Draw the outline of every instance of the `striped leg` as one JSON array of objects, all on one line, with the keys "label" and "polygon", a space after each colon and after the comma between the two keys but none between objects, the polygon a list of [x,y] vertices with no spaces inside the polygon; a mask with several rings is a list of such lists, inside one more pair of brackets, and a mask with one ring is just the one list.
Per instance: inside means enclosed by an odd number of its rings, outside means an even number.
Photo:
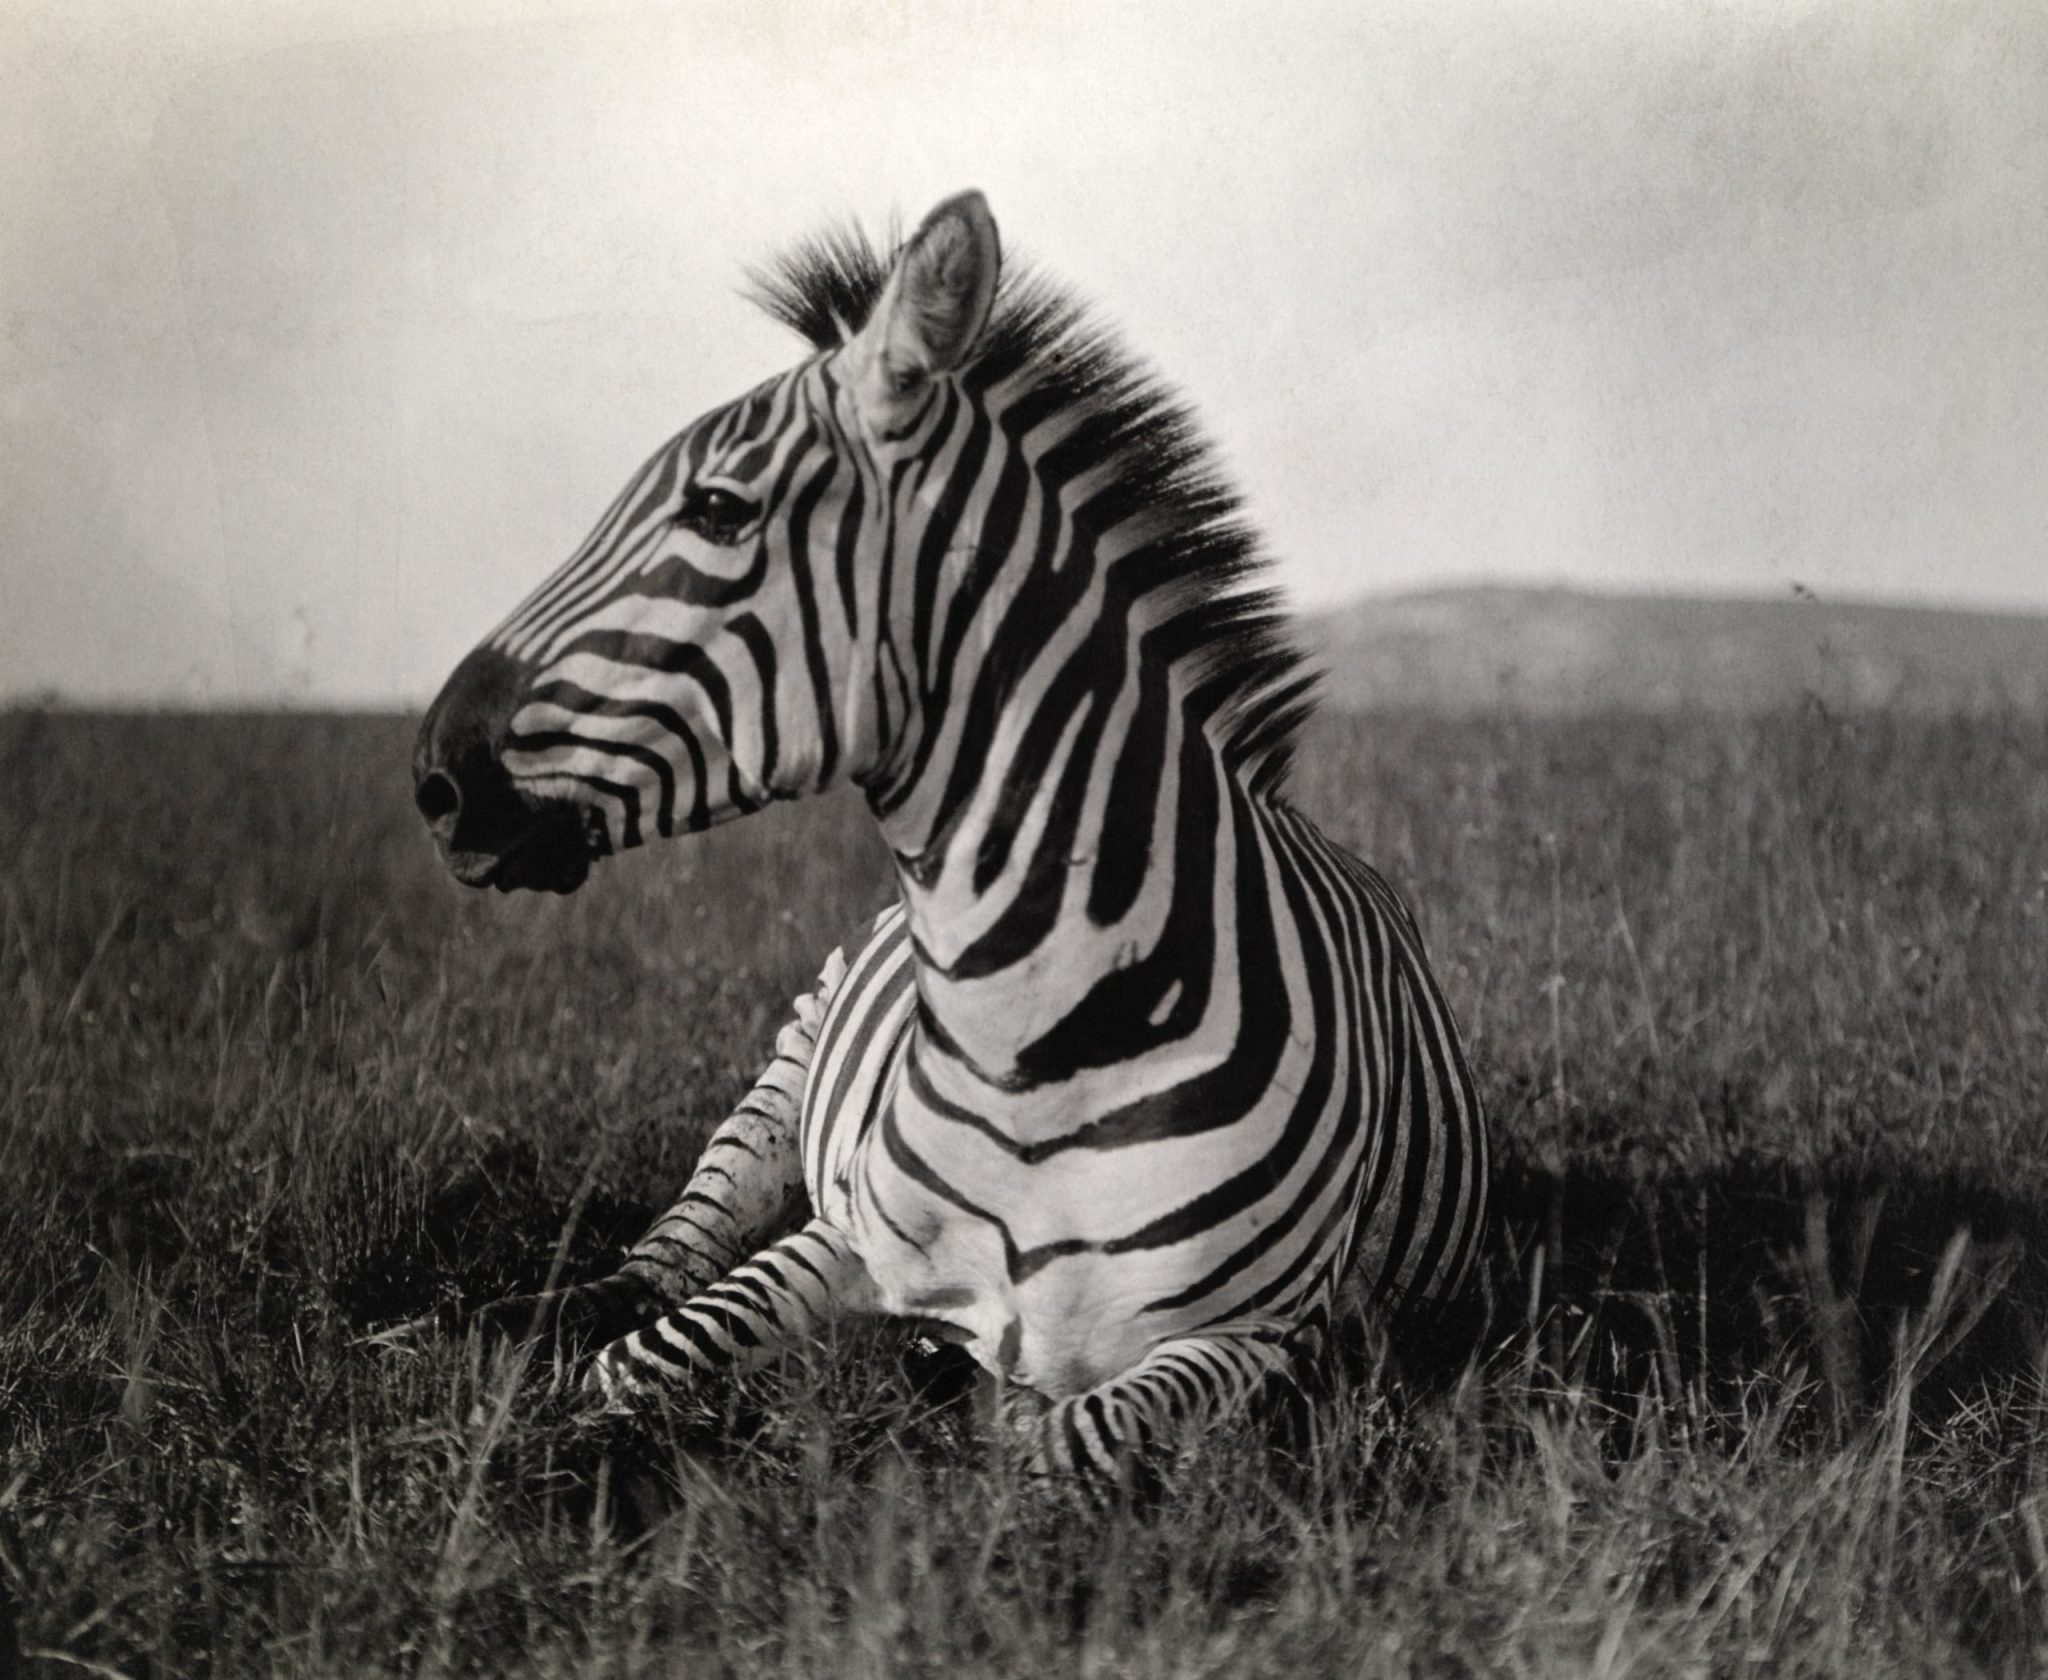
[{"label": "striped leg", "polygon": [[475,1318],[487,1331],[516,1340],[550,1337],[577,1349],[605,1345],[700,1294],[746,1257],[791,1228],[807,1209],[799,1137],[800,1102],[824,1011],[848,968],[844,953],[836,948],[827,959],[815,987],[795,1000],[794,1014],[777,1035],[772,1059],[757,1081],[709,1141],[681,1197],[635,1244],[614,1275],[539,1294],[512,1297],[486,1306]]},{"label": "striped leg", "polygon": [[1028,1474],[1077,1479],[1086,1485],[1120,1484],[1137,1461],[1241,1409],[1269,1378],[1288,1369],[1295,1350],[1283,1327],[1264,1321],[1242,1325],[1224,1325],[1160,1344],[1129,1370],[1089,1390],[1054,1403],[1029,1425],[1024,1461]]},{"label": "striped leg", "polygon": [[603,1392],[613,1409],[689,1386],[710,1373],[748,1370],[772,1361],[840,1315],[874,1309],[876,1295],[864,1265],[842,1233],[821,1220],[816,1219],[768,1247],[696,1297],[602,1349],[586,1379],[586,1387]]},{"label": "striped leg", "polygon": [[800,1105],[824,1010],[847,969],[842,950],[834,948],[813,990],[795,999],[795,1015],[778,1033],[771,1061],[747,1095],[711,1138],[682,1196],[631,1249],[619,1273],[643,1281],[662,1306],[677,1307],[697,1295],[749,1255],[794,1225],[807,1208],[799,1140]]}]

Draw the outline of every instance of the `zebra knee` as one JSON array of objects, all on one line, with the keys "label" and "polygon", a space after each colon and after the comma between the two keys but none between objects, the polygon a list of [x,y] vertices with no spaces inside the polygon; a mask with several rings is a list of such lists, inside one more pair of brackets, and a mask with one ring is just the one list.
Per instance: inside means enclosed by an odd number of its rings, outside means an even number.
[{"label": "zebra knee", "polygon": [[1142,1408],[1122,1395],[1093,1392],[1064,1399],[1042,1413],[1031,1426],[1023,1468],[1028,1477],[1076,1481],[1085,1486],[1114,1486],[1128,1480],[1133,1465],[1152,1445],[1155,1433]]}]

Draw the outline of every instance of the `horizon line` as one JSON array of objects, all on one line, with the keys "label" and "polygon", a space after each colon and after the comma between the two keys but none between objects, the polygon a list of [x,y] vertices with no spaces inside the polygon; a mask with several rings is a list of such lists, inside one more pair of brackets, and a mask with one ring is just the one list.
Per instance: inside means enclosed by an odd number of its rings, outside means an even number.
[{"label": "horizon line", "polygon": [[[1690,606],[1754,606],[1805,609],[1893,612],[1992,620],[2033,620],[2048,625],[2048,603],[2016,602],[2002,604],[1915,595],[1822,593],[1795,581],[1768,592],[1740,588],[1717,590],[1635,583],[1623,585],[1576,581],[1483,576],[1442,583],[1381,588],[1367,586],[1327,604],[1308,606],[1290,600],[1289,613],[1299,631],[1370,605],[1386,605],[1432,597],[1498,595],[1577,597],[1610,602],[1641,601]],[[150,712],[391,715],[422,712],[430,698],[396,693],[369,695],[258,688],[221,694],[69,690],[48,684],[22,688],[0,687],[0,712],[15,715],[40,711]]]}]

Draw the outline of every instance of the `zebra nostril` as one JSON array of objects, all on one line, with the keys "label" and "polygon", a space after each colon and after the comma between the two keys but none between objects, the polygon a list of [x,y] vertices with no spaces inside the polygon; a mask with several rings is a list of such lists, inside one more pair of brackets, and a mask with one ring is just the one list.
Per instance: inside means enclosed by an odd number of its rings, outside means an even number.
[{"label": "zebra nostril", "polygon": [[459,815],[462,803],[459,785],[446,771],[436,769],[430,772],[419,781],[415,796],[417,809],[429,824],[438,827]]}]

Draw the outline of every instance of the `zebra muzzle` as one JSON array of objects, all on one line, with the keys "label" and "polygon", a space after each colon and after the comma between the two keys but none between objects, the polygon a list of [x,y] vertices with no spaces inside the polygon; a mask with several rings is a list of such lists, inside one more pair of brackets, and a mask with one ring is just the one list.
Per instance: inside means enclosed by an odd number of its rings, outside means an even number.
[{"label": "zebra muzzle", "polygon": [[415,803],[452,875],[465,885],[509,891],[527,889],[569,893],[587,878],[594,846],[586,813],[568,800],[536,799],[519,787],[502,761],[511,717],[527,686],[525,670],[515,661],[491,648],[473,652],[453,673],[423,720],[414,754]]}]

